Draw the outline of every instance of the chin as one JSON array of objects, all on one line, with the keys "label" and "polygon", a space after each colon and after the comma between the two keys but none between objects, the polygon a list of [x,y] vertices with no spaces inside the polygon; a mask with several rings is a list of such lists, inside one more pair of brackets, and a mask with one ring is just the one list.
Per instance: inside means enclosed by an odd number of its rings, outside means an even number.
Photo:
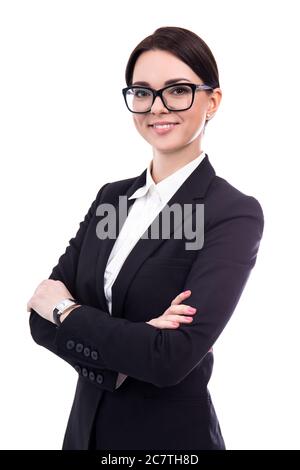
[{"label": "chin", "polygon": [[181,144],[163,145],[152,144],[153,147],[158,151],[168,153],[176,151],[185,146],[185,144]]},{"label": "chin", "polygon": [[182,146],[184,146],[187,142],[185,138],[183,142],[177,135],[177,138],[174,138],[174,136],[160,136],[156,138],[149,138],[149,136],[148,135],[147,141],[153,146],[157,148],[158,149],[166,149],[164,150],[171,149],[169,150]]}]

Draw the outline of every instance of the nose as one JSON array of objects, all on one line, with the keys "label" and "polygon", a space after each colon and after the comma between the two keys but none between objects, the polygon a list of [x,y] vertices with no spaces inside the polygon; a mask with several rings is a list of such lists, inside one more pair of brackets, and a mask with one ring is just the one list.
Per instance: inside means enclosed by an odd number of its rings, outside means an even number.
[{"label": "nose", "polygon": [[167,108],[165,107],[161,98],[162,97],[156,96],[153,103],[150,111],[155,113],[159,113],[163,111],[168,112]]}]

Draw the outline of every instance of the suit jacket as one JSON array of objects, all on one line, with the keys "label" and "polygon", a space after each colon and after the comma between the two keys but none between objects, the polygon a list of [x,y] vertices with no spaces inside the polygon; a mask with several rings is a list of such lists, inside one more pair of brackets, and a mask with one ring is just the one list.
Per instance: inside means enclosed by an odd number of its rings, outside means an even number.
[{"label": "suit jacket", "polygon": [[[125,261],[112,287],[112,316],[108,311],[103,285],[104,270],[115,238],[100,239],[96,234],[96,226],[100,219],[95,213],[99,204],[110,203],[117,209],[120,195],[130,197],[136,189],[145,183],[146,169],[137,177],[105,184],[99,191],[74,237],[60,257],[49,278],[62,281],[82,306],[77,308],[58,327],[39,316],[32,308],[30,318],[30,326],[33,339],[69,363],[78,372],[78,382],[62,449],[89,449],[96,445],[98,449],[224,449],[225,445],[218,420],[207,386],[213,367],[213,355],[210,350],[233,313],[255,263],[264,226],[264,214],[257,199],[243,193],[218,176],[207,155],[167,203],[192,204],[194,215],[196,204],[204,203],[204,244],[200,250],[185,250],[186,238],[140,238]],[[192,324],[182,324],[176,329],[158,329],[145,322],[160,315],[170,306],[171,299],[186,289],[191,289],[192,293],[185,303],[198,309]],[[128,375],[124,383],[115,390],[118,371]],[[135,201],[130,199],[128,206]]]}]

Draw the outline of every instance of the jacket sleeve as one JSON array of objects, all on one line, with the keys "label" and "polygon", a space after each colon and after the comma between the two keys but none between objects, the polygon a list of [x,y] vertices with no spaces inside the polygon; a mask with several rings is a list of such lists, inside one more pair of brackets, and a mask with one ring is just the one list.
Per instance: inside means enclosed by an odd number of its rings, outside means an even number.
[{"label": "jacket sleeve", "polygon": [[[79,228],[75,236],[69,240],[69,244],[66,249],[64,254],[60,256],[58,263],[53,269],[48,279],[59,280],[63,282],[72,295],[76,298],[75,291],[75,279],[80,250],[90,221],[97,208],[103,189],[110,183],[106,183],[98,192],[96,197],[84,218],[79,224]],[[63,359],[75,368],[76,371],[81,373],[85,366],[90,364],[90,360],[95,363],[94,359],[87,358],[83,348],[81,354],[74,358],[63,351],[59,353],[55,339],[58,328],[53,323],[48,321],[42,317],[33,309],[31,310],[29,321],[31,335],[36,343],[46,348]],[[105,381],[102,381],[101,388],[112,391],[115,387],[118,371],[105,370]],[[102,377],[101,373],[104,372],[100,366],[95,371],[95,383],[97,377]],[[68,347],[73,343],[69,342]],[[95,357],[95,353],[91,357]]]},{"label": "jacket sleeve", "polygon": [[259,203],[253,196],[243,196],[232,202],[226,213],[213,222],[205,234],[204,244],[198,254],[186,279],[184,290],[191,289],[192,293],[188,300],[188,304],[198,308],[192,324],[182,324],[176,329],[158,329],[144,322],[132,322],[127,319],[112,317],[106,312],[93,307],[83,305],[72,311],[59,328],[55,337],[55,343],[58,353],[74,361],[77,357],[76,351],[68,349],[68,341],[80,341],[98,351],[97,366],[119,371],[134,378],[151,383],[159,387],[172,386],[183,380],[201,361],[218,338],[234,311],[248,279],[250,273],[255,264],[264,225],[264,215]]}]

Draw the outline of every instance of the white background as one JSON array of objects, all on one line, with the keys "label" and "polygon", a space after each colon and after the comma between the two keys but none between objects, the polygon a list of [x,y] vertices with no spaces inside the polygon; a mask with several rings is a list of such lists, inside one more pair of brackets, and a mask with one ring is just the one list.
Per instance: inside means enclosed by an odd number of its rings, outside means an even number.
[{"label": "white background", "polygon": [[62,0],[27,1],[1,0],[0,5],[0,48],[1,257],[1,353],[0,448],[5,449],[60,449],[75,390],[77,375],[72,367],[45,349],[36,345],[30,337],[26,304],[38,283],[47,278],[72,237],[100,187],[107,182],[139,175],[152,157],[152,150],[136,131],[121,94],[121,88],[125,86],[125,67],[132,49],[159,26],[179,26],[192,30],[204,39],[212,50],[218,64],[223,97],[218,113],[208,126],[203,147],[218,174],[242,191],[257,198],[264,209],[265,228],[256,265],[232,318],[215,346],[215,365],[210,389],[228,449],[300,449],[299,422],[299,257],[298,253],[299,149],[299,26],[296,1],[201,1],[117,2]]}]

